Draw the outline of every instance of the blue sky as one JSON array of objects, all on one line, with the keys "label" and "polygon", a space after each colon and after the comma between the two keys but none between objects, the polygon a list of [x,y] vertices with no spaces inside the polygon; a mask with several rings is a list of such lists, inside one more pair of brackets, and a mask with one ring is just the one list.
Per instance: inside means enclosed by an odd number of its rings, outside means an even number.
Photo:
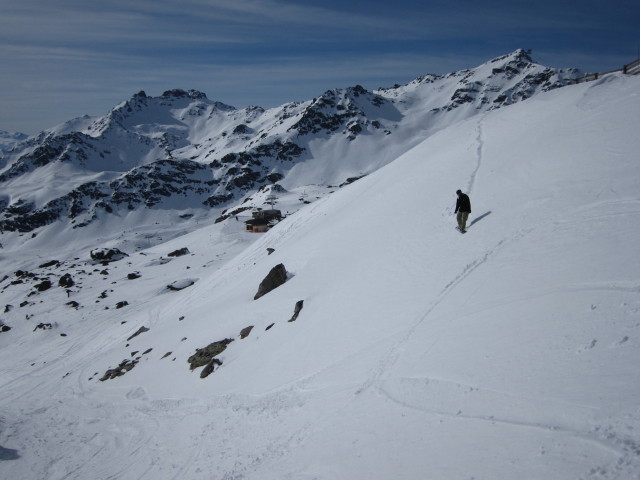
[{"label": "blue sky", "polygon": [[534,60],[551,67],[575,67],[591,72],[612,70],[637,58],[640,41],[640,0],[525,1],[377,0],[103,0],[96,2],[73,0],[0,0],[0,130],[34,133],[81,115],[102,115],[141,89],[154,97],[172,88],[195,89],[205,92],[209,98],[241,108],[251,105],[269,107],[310,99],[331,88],[360,84],[369,89],[401,84],[428,73],[446,73],[475,66],[519,48],[531,49]]}]

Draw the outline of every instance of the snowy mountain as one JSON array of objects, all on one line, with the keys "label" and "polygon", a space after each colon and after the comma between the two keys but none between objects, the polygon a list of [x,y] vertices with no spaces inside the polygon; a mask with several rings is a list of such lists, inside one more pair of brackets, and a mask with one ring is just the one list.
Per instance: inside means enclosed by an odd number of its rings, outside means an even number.
[{"label": "snowy mountain", "polygon": [[[244,210],[219,222],[195,215],[165,230],[180,208],[163,216],[156,206],[100,216],[71,236],[61,220],[33,233],[2,233],[0,297],[0,477],[16,479],[353,479],[426,478],[449,479],[628,479],[640,476],[640,385],[636,367],[640,359],[638,210],[640,78],[614,74],[599,81],[543,91],[502,108],[481,108],[488,82],[471,95],[473,101],[440,111],[423,85],[451,86],[469,73],[487,76],[492,63],[462,75],[421,79],[390,91],[353,95],[383,99],[398,111],[397,126],[377,144],[373,134],[311,132],[306,157],[282,173],[279,208],[292,213],[264,235],[243,231]],[[454,230],[453,208],[458,187],[470,194],[473,210],[465,236]],[[341,188],[329,188],[318,181],[330,170],[368,175]],[[36,167],[24,176],[56,163],[66,164],[70,177],[87,175],[69,149],[70,160]],[[326,156],[327,167],[308,152],[343,152],[348,166]],[[262,204],[273,188],[247,192],[247,204]],[[304,127],[298,118],[280,126],[282,136]],[[270,277],[281,280],[276,288],[255,299]],[[432,126],[424,118],[453,115]],[[69,180],[53,177],[47,191]],[[26,189],[15,177],[7,183]]]},{"label": "snowy mountain", "polygon": [[10,151],[16,144],[24,140],[28,137],[27,135],[19,132],[8,132],[0,129],[0,154]]},{"label": "snowy mountain", "polygon": [[[156,98],[141,92],[117,106],[104,117],[75,119],[32,138],[0,160],[0,184],[4,193],[0,198],[0,230],[40,234],[55,223],[59,235],[64,226],[67,238],[76,238],[79,228],[101,223],[106,216],[134,217],[137,226],[142,218],[171,227],[184,214],[197,219],[215,218],[263,186],[277,184],[291,191],[311,185],[337,185],[370,173],[398,157],[431,134],[465,118],[510,104],[564,85],[581,74],[575,69],[555,70],[535,64],[527,52],[521,49],[480,66],[443,76],[428,75],[402,86],[370,92],[359,86],[328,91],[313,100],[266,110],[256,106],[240,110],[208,99],[203,92],[171,90]],[[83,237],[98,235],[85,229]]]}]

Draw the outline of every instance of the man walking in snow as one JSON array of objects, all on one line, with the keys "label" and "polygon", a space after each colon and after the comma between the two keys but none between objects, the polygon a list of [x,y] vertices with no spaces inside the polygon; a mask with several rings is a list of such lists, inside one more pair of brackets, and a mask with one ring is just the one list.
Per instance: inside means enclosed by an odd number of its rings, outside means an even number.
[{"label": "man walking in snow", "polygon": [[458,228],[462,233],[466,233],[466,224],[468,217],[471,212],[471,208],[470,201],[469,197],[460,190],[457,190],[456,194],[458,198],[456,204],[455,212],[457,215]]}]

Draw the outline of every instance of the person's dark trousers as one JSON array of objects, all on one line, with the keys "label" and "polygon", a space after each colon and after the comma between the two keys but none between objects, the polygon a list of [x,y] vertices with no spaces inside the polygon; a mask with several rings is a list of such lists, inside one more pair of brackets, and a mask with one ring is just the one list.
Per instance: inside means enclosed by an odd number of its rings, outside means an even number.
[{"label": "person's dark trousers", "polygon": [[465,230],[466,228],[466,224],[469,214],[469,212],[463,212],[459,211],[457,214],[457,218],[458,226],[460,230]]}]

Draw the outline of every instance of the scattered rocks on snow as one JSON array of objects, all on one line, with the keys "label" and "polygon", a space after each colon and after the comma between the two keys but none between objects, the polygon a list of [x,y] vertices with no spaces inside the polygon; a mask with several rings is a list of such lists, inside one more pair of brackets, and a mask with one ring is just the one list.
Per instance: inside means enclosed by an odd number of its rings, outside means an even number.
[{"label": "scattered rocks on snow", "polygon": [[122,259],[128,255],[116,248],[99,248],[91,250],[90,255],[92,260],[99,262],[107,263],[117,261]]},{"label": "scattered rocks on snow", "polygon": [[139,361],[138,359],[130,360],[125,358],[116,368],[107,370],[102,378],[100,378],[100,381],[105,381],[110,379],[114,379],[125,374],[127,372],[134,368],[134,367]]},{"label": "scattered rocks on snow", "polygon": [[204,378],[214,371],[215,367],[222,365],[221,360],[214,358],[223,352],[228,347],[226,346],[235,340],[227,338],[223,340],[212,343],[206,347],[201,349],[197,349],[195,354],[189,357],[188,361],[190,364],[190,370],[203,366],[207,366],[201,373],[201,378]]},{"label": "scattered rocks on snow", "polygon": [[11,327],[7,325],[0,321],[0,332],[2,333],[7,332],[11,330]]},{"label": "scattered rocks on snow", "polygon": [[283,284],[287,281],[287,273],[286,269],[283,264],[279,264],[273,268],[269,273],[263,280],[259,286],[258,291],[254,297],[254,301],[270,292]]},{"label": "scattered rocks on snow", "polygon": [[53,328],[53,325],[50,323],[39,323],[33,330],[34,332],[39,329],[45,330],[49,330]]},{"label": "scattered rocks on snow", "polygon": [[136,279],[141,278],[141,274],[138,272],[132,272],[127,275],[127,279],[132,280]]},{"label": "scattered rocks on snow", "polygon": [[79,308],[80,304],[76,301],[71,301],[64,304],[66,305],[76,309],[77,310]]},{"label": "scattered rocks on snow", "polygon": [[116,309],[119,309],[129,305],[130,304],[126,301],[121,301],[116,304]]},{"label": "scattered rocks on snow", "polygon": [[[135,367],[135,366],[140,360],[143,356],[139,356],[132,360],[128,359],[124,359],[117,367],[112,369],[108,369],[100,380],[101,381],[105,381],[110,379],[114,379],[118,377],[123,375]],[[149,353],[154,349],[150,348],[141,354],[144,355]],[[132,356],[138,353],[139,352],[132,352]]]}]

